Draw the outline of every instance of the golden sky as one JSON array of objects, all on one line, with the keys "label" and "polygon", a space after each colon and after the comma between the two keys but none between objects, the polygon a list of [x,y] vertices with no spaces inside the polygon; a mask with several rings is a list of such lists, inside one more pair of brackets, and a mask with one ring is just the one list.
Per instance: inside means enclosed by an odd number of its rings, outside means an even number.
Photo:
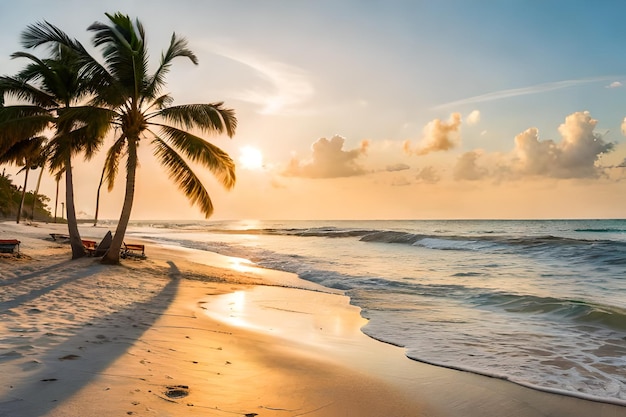
[{"label": "golden sky", "polygon": [[[210,137],[237,161],[237,186],[226,193],[208,173],[201,173],[217,207],[213,219],[371,219],[518,218],[626,218],[626,149],[622,126],[626,113],[626,61],[621,40],[626,38],[626,30],[619,17],[626,13],[626,6],[602,0],[589,9],[565,0],[548,2],[384,1],[243,1],[221,2],[108,1],[104,6],[75,1],[48,2],[28,0],[0,7],[0,72],[13,75],[24,63],[8,56],[21,49],[18,34],[29,24],[46,19],[87,45],[91,41],[86,27],[96,20],[105,22],[104,12],[120,11],[141,20],[147,31],[151,56],[156,60],[174,32],[187,38],[200,63],[198,67],[180,59],[168,76],[168,89],[177,104],[222,101],[236,110],[240,125],[234,138]],[[200,212],[189,204],[153,160],[148,140],[142,144],[133,219],[202,219]],[[75,161],[76,207],[83,217],[92,217],[104,152],[88,163]],[[100,218],[118,218],[124,185],[123,171],[112,193],[103,192]],[[44,176],[41,191],[54,200],[55,182]],[[14,167],[5,167],[19,185],[23,180]],[[27,189],[35,187],[35,174]]]}]

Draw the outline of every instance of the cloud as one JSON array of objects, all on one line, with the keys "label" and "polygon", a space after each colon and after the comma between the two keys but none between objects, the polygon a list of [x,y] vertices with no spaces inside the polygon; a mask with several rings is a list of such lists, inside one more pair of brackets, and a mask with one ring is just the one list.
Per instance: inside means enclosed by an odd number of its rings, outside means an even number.
[{"label": "cloud", "polygon": [[606,88],[618,88],[623,86],[623,84],[622,83],[618,81],[615,81],[606,86]]},{"label": "cloud", "polygon": [[344,177],[360,175],[367,173],[361,166],[357,164],[357,159],[366,154],[369,143],[368,141],[362,141],[359,147],[351,150],[342,150],[346,138],[336,135],[329,140],[325,138],[321,138],[312,145],[312,155],[311,160],[307,162],[303,162],[293,157],[283,175],[288,176],[315,178],[327,178]]},{"label": "cloud", "polygon": [[626,117],[625,117],[622,122],[621,127],[621,131],[624,136],[626,136]]},{"label": "cloud", "polygon": [[410,169],[410,166],[406,164],[402,163],[398,163],[393,165],[389,165],[386,167],[386,171],[390,172],[394,172],[406,170]]},{"label": "cloud", "polygon": [[309,79],[308,74],[302,69],[280,62],[274,61],[220,46],[216,45],[212,47],[215,53],[243,64],[255,70],[261,78],[269,82],[270,88],[259,87],[234,94],[234,98],[253,103],[261,106],[260,114],[274,114],[288,112],[294,106],[303,102],[312,96],[314,92],[313,86]]},{"label": "cloud", "polygon": [[441,110],[462,105],[479,103],[526,95],[537,94],[555,90],[562,89],[592,83],[611,81],[614,77],[603,76],[605,77],[599,77],[576,80],[567,80],[541,84],[533,86],[511,89],[497,91],[467,98],[442,104],[434,107],[433,110]]},{"label": "cloud", "polygon": [[561,178],[572,178],[597,177],[601,171],[595,164],[601,154],[609,152],[613,149],[614,144],[605,142],[601,136],[593,131],[598,122],[586,112],[577,112],[567,116],[564,123],[560,125],[558,130],[562,137],[561,143],[550,140],[540,141],[538,129],[532,127],[516,136],[514,152],[516,156],[514,170],[522,174],[537,175]]},{"label": "cloud", "polygon": [[460,156],[454,168],[453,176],[455,180],[469,180],[473,181],[485,178],[488,174],[488,169],[477,166],[477,160],[481,155],[480,151],[475,150],[467,152]]},{"label": "cloud", "polygon": [[480,111],[476,110],[474,110],[467,116],[466,116],[465,120],[468,125],[473,125],[477,124],[480,120]]},{"label": "cloud", "polygon": [[418,173],[416,179],[420,181],[433,184],[438,182],[441,179],[435,168],[431,166],[428,166],[421,169]]},{"label": "cloud", "polygon": [[424,135],[422,139],[415,150],[411,150],[411,145],[409,141],[404,141],[403,146],[404,152],[408,154],[414,153],[418,155],[425,155],[432,152],[441,151],[445,151],[453,148],[459,143],[459,132],[461,124],[461,115],[458,113],[453,113],[450,117],[449,121],[445,122],[439,119],[434,119],[425,126],[423,130]]}]

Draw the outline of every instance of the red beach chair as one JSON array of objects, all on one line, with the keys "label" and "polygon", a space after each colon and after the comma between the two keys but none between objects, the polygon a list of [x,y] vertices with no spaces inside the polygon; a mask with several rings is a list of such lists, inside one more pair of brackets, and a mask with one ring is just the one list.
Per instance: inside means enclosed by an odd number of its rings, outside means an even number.
[{"label": "red beach chair", "polygon": [[3,239],[1,240],[0,241],[0,252],[3,253],[14,253],[16,248],[17,248],[17,254],[19,254],[19,246],[21,242],[19,240],[13,239]]}]

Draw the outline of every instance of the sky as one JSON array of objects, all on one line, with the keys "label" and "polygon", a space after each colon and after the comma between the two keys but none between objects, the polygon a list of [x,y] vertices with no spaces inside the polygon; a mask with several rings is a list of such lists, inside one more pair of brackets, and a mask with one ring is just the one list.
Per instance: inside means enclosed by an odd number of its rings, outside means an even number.
[{"label": "sky", "polygon": [[[11,76],[22,68],[24,61],[10,59],[11,53],[22,50],[18,36],[28,25],[45,19],[88,46],[92,39],[86,28],[95,21],[106,22],[105,13],[121,12],[141,21],[145,28],[154,69],[173,32],[186,38],[199,60],[197,67],[185,59],[176,60],[167,78],[167,89],[178,104],[223,102],[237,113],[238,125],[235,137],[213,136],[205,138],[229,153],[237,165],[237,185],[228,192],[205,170],[197,168],[216,205],[212,219],[452,219],[626,218],[626,24],[626,2],[559,0],[407,0],[350,0],[116,1],[99,2],[71,1],[0,0],[0,73]],[[148,140],[142,141],[133,219],[204,219],[154,161]],[[93,217],[104,151],[90,161],[74,161],[77,212],[83,217]],[[124,187],[123,171],[112,193],[103,192],[99,218],[116,220],[121,209]],[[44,175],[40,192],[54,199],[56,183]],[[5,169],[19,185],[24,179],[13,166]],[[32,175],[27,189],[34,189],[37,175]],[[34,52],[45,57],[45,48]]]}]

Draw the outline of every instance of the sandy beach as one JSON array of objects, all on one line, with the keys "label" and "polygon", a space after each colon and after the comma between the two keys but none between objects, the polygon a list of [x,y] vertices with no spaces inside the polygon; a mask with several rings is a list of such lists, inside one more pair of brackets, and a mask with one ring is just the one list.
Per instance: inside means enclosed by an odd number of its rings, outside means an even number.
[{"label": "sandy beach", "polygon": [[[536,391],[504,381],[407,360],[401,348],[378,342],[360,332],[365,322],[348,298],[281,272],[260,269],[227,257],[163,246],[146,240],[146,260],[124,260],[120,266],[103,266],[94,257],[71,261],[69,245],[52,241],[49,233],[66,233],[66,225],[47,224],[28,225],[0,222],[0,238],[21,240],[20,255],[3,255],[0,259],[0,416],[230,416],[524,416],[623,416],[626,412],[624,407]],[[99,240],[108,229],[81,226],[82,238]]]}]

